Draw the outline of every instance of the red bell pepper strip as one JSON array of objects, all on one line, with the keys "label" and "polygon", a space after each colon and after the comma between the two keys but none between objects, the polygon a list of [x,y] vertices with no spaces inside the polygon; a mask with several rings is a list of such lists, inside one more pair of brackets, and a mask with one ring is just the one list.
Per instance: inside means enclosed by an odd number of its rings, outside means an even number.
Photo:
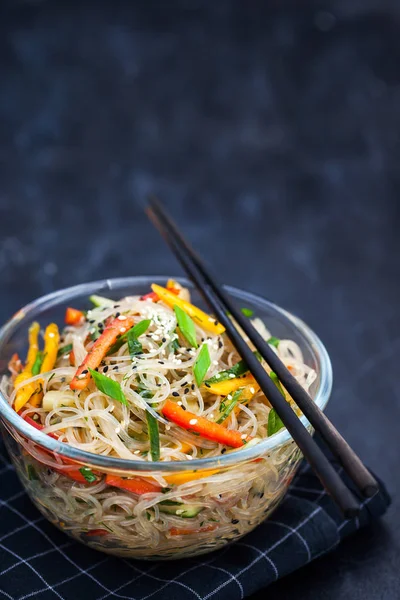
[{"label": "red bell pepper strip", "polygon": [[171,421],[183,428],[197,433],[201,436],[224,445],[239,448],[245,444],[245,440],[240,432],[236,430],[228,430],[221,425],[183,409],[177,403],[167,400],[162,410],[163,415]]},{"label": "red bell pepper strip", "polygon": [[121,316],[116,318],[106,327],[101,335],[95,342],[76,372],[70,384],[71,390],[82,390],[89,384],[91,377],[89,372],[89,368],[95,370],[101,363],[111,346],[115,343],[119,336],[134,326],[134,318],[129,316],[121,320]]},{"label": "red bell pepper strip", "polygon": [[85,533],[86,536],[94,537],[95,536],[104,536],[109,535],[109,532],[107,530],[103,529],[94,529]]},{"label": "red bell pepper strip", "polygon": [[68,325],[78,325],[83,321],[84,317],[84,313],[81,311],[77,309],[71,307],[67,307],[65,315],[65,323]]},{"label": "red bell pepper strip", "polygon": [[[55,467],[50,467],[55,471],[62,475],[66,476],[80,483],[83,483],[87,485],[94,485],[98,481],[89,483],[83,475],[79,471],[80,465],[73,460],[62,456],[62,463],[65,464],[75,465],[76,466],[66,469],[59,469]],[[25,415],[24,420],[36,429],[38,430],[42,430],[43,426],[30,417]],[[52,438],[57,440],[58,436],[55,434],[50,432],[47,435]],[[57,453],[49,452],[45,450],[45,452],[52,456],[53,456]],[[98,477],[99,477],[99,473],[92,473]]]},{"label": "red bell pepper strip", "polygon": [[162,488],[158,484],[154,484],[145,480],[137,478],[135,479],[124,479],[120,477],[108,474],[106,477],[106,484],[115,487],[126,490],[132,493],[139,495],[147,493],[156,493],[160,492]]}]

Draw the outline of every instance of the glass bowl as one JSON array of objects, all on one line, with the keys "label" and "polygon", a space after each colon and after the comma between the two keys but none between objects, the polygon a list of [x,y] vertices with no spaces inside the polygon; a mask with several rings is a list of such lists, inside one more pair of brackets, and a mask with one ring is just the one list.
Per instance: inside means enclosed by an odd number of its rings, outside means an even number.
[{"label": "glass bowl", "polygon": [[[0,395],[0,421],[6,446],[21,481],[34,504],[55,525],[74,538],[98,550],[117,555],[140,559],[173,559],[206,553],[217,549],[243,536],[267,518],[283,498],[301,460],[301,453],[286,429],[254,445],[216,457],[188,461],[153,463],[143,461],[139,462],[89,453],[61,443],[37,429],[21,418],[9,405],[5,396]],[[129,295],[141,295],[148,292],[152,281],[164,285],[167,277],[132,277],[99,281],[64,289],[40,298],[21,309],[0,329],[0,375],[6,374],[8,361],[14,352],[25,357],[27,342],[27,329],[34,319],[44,324],[54,321],[62,324],[67,305],[82,309],[87,308],[89,295],[98,294],[117,299]],[[306,363],[315,369],[317,377],[310,391],[318,406],[324,410],[329,398],[332,384],[331,364],[327,352],[319,339],[301,320],[265,299],[228,286],[228,291],[239,305],[253,309],[256,316],[261,318],[275,337],[293,339],[301,348]],[[162,492],[153,491],[140,495],[105,485],[103,473],[148,481],[162,488]],[[76,482],[68,476],[68,470],[73,469],[75,473],[81,467],[89,467],[101,480],[92,484]],[[175,278],[183,285],[191,288],[193,303],[203,306],[202,299],[191,283],[181,278]],[[311,430],[308,420],[302,415],[301,421]]]}]

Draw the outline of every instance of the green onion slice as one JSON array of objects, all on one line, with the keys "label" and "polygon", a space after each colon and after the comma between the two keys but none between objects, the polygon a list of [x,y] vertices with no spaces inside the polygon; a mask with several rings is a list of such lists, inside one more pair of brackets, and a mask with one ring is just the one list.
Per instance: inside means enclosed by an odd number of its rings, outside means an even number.
[{"label": "green onion slice", "polygon": [[174,304],[174,310],[177,318],[178,326],[182,334],[188,342],[192,347],[197,348],[198,346],[196,338],[196,332],[195,325],[193,321],[190,316],[186,313],[178,306]]},{"label": "green onion slice", "polygon": [[211,360],[210,358],[208,346],[207,344],[203,344],[193,367],[193,371],[197,385],[200,386],[211,364]]}]

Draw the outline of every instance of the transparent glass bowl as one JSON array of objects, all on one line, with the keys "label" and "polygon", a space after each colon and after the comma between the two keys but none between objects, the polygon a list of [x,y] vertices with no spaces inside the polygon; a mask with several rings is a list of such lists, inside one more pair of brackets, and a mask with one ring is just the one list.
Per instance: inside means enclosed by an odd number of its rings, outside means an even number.
[{"label": "transparent glass bowl", "polygon": [[[5,443],[12,461],[28,494],[39,510],[55,525],[74,538],[98,550],[121,556],[144,559],[171,559],[203,554],[219,548],[251,531],[273,511],[282,499],[301,460],[301,453],[285,429],[255,445],[217,457],[189,461],[162,463],[139,462],[91,454],[61,443],[33,427],[16,414],[2,394],[0,400],[0,417]],[[66,306],[86,309],[89,295],[98,294],[117,299],[127,295],[140,295],[148,292],[152,281],[164,285],[167,277],[134,277],[99,281],[64,289],[40,298],[21,309],[0,329],[0,375],[7,374],[7,362],[15,351],[23,358],[26,353],[28,327],[34,319],[44,325],[52,321],[62,324]],[[317,377],[310,392],[320,408],[324,409],[329,399],[332,383],[331,365],[327,352],[319,339],[302,321],[265,299],[234,288],[226,288],[239,305],[253,309],[256,316],[260,317],[275,337],[293,339],[302,349],[306,363],[316,369]],[[140,477],[152,482],[164,482],[164,493],[137,495],[105,485],[104,480],[92,486],[74,481],[64,474],[70,465],[87,466],[101,476],[107,473],[129,478]],[[166,512],[173,502],[190,506],[189,516]],[[203,306],[203,299],[186,279],[174,278],[191,288],[193,303]],[[303,415],[302,422],[311,429],[307,420]],[[192,480],[180,483],[181,478],[187,479],[189,474]]]}]

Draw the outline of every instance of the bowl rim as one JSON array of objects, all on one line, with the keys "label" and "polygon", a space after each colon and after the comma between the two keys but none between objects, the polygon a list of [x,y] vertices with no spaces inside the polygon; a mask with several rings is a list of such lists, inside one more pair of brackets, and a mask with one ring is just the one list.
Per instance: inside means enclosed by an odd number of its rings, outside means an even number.
[{"label": "bowl rim", "polygon": [[[104,470],[139,472],[146,472],[150,475],[162,472],[172,472],[202,470],[237,464],[255,458],[292,440],[292,436],[284,429],[253,446],[240,449],[215,457],[172,462],[161,462],[139,461],[99,455],[82,450],[56,440],[32,426],[14,411],[1,391],[0,393],[0,418],[29,440],[52,452],[80,463],[100,467]],[[0,328],[0,348],[7,340],[22,319],[29,316],[30,312],[44,310],[64,301],[69,301],[79,295],[89,295],[103,291],[114,291],[125,286],[147,284],[154,282],[165,282],[166,279],[171,278],[188,287],[195,288],[185,277],[158,275],[156,276],[137,276],[103,279],[63,288],[37,298],[20,309]],[[244,300],[256,305],[267,307],[292,323],[309,345],[319,363],[320,382],[315,394],[314,401],[321,410],[325,409],[331,393],[333,380],[331,363],[327,350],[317,335],[298,317],[262,296],[231,286],[223,286],[237,300]],[[299,418],[305,427],[309,427],[310,423],[304,415]]]}]

